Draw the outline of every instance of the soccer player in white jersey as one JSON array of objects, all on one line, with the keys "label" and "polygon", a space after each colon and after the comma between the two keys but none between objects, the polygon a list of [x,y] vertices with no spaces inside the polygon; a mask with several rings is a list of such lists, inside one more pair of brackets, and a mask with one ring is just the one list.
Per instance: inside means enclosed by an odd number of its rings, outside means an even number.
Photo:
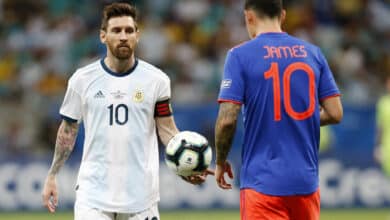
[{"label": "soccer player in white jersey", "polygon": [[[73,149],[79,126],[79,122],[83,121],[85,126],[85,137],[83,154],[76,186],[75,220],[159,220],[159,214],[157,204],[159,200],[159,188],[158,173],[159,161],[157,132],[163,144],[167,145],[169,141],[178,131],[173,118],[170,103],[170,79],[161,70],[135,57],[134,51],[139,39],[136,11],[134,7],[125,3],[114,3],[104,8],[100,36],[101,42],[106,44],[107,52],[106,57],[91,64],[77,70],[70,79],[63,103],[59,111],[63,118],[58,131],[53,161],[44,185],[42,195],[44,204],[50,212],[55,212],[58,199],[56,180],[56,176]],[[213,173],[209,170],[202,175],[193,176],[184,180],[194,184],[199,184],[205,181],[206,176]]]}]

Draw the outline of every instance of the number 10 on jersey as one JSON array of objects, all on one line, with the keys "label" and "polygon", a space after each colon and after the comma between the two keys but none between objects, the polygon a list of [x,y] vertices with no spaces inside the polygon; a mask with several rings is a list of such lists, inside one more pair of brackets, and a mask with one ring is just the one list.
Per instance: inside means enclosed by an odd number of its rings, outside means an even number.
[{"label": "number 10 on jersey", "polygon": [[[280,79],[279,70],[279,66],[277,62],[272,62],[269,70],[265,72],[264,76],[266,80],[273,80],[274,106],[274,120],[279,122],[282,118],[281,111],[281,86],[283,87],[283,93],[284,107],[288,115],[292,118],[296,120],[304,120],[312,116],[315,110],[315,105],[316,101],[315,96],[315,75],[313,70],[308,64],[301,62],[296,62],[288,65],[283,74],[283,84],[281,85]],[[307,74],[309,83],[308,87],[309,95],[309,105],[307,109],[302,112],[298,112],[294,110],[291,104],[291,77],[297,69]]]},{"label": "number 10 on jersey", "polygon": [[128,109],[127,105],[123,104],[119,104],[115,106],[115,105],[112,104],[106,108],[110,109],[109,110],[109,124],[111,127],[114,123],[114,122],[119,125],[123,125],[127,123],[128,119]]}]

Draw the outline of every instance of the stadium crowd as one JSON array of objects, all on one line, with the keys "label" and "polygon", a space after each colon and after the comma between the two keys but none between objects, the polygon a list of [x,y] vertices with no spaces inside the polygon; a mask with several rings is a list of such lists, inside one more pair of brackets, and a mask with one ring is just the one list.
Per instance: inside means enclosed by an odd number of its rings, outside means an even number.
[{"label": "stadium crowd", "polygon": [[[0,159],[26,154],[39,156],[46,155],[53,147],[60,118],[58,112],[65,90],[67,79],[79,67],[93,60],[101,58],[104,48],[98,37],[102,5],[112,1],[78,0],[0,0],[0,118],[0,142],[1,150]],[[242,15],[243,2],[235,0],[137,0],[131,2],[135,3],[141,14],[140,23],[141,39],[138,49],[139,57],[161,68],[171,77],[172,85],[173,103],[177,105],[185,104],[196,105],[215,102],[219,89],[219,84],[226,52],[230,48],[248,39]],[[286,2],[288,21],[284,26],[285,31],[320,46],[328,59],[343,94],[343,102],[353,105],[374,105],[383,91],[382,79],[386,74],[390,74],[390,0],[291,0]]]}]

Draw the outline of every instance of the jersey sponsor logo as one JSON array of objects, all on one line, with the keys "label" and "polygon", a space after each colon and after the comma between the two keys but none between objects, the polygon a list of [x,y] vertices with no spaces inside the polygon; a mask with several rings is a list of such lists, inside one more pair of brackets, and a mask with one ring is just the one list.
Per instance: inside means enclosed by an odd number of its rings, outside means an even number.
[{"label": "jersey sponsor logo", "polygon": [[94,98],[105,98],[105,97],[101,90],[99,90],[94,96]]},{"label": "jersey sponsor logo", "polygon": [[144,94],[142,90],[136,90],[133,97],[133,101],[139,103],[143,101],[144,99]]},{"label": "jersey sponsor logo", "polygon": [[115,99],[121,99],[127,94],[125,93],[124,93],[119,90],[115,92],[113,92],[111,93]]},{"label": "jersey sponsor logo", "polygon": [[221,82],[221,86],[222,90],[224,88],[230,88],[231,86],[232,80],[230,79],[226,79]]}]

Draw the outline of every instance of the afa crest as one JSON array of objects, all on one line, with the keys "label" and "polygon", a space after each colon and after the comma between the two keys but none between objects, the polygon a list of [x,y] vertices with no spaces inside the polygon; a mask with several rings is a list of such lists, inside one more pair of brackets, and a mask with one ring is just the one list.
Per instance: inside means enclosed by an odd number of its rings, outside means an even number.
[{"label": "afa crest", "polygon": [[133,97],[133,101],[139,103],[143,101],[144,99],[144,95],[143,91],[139,90],[136,90]]}]

